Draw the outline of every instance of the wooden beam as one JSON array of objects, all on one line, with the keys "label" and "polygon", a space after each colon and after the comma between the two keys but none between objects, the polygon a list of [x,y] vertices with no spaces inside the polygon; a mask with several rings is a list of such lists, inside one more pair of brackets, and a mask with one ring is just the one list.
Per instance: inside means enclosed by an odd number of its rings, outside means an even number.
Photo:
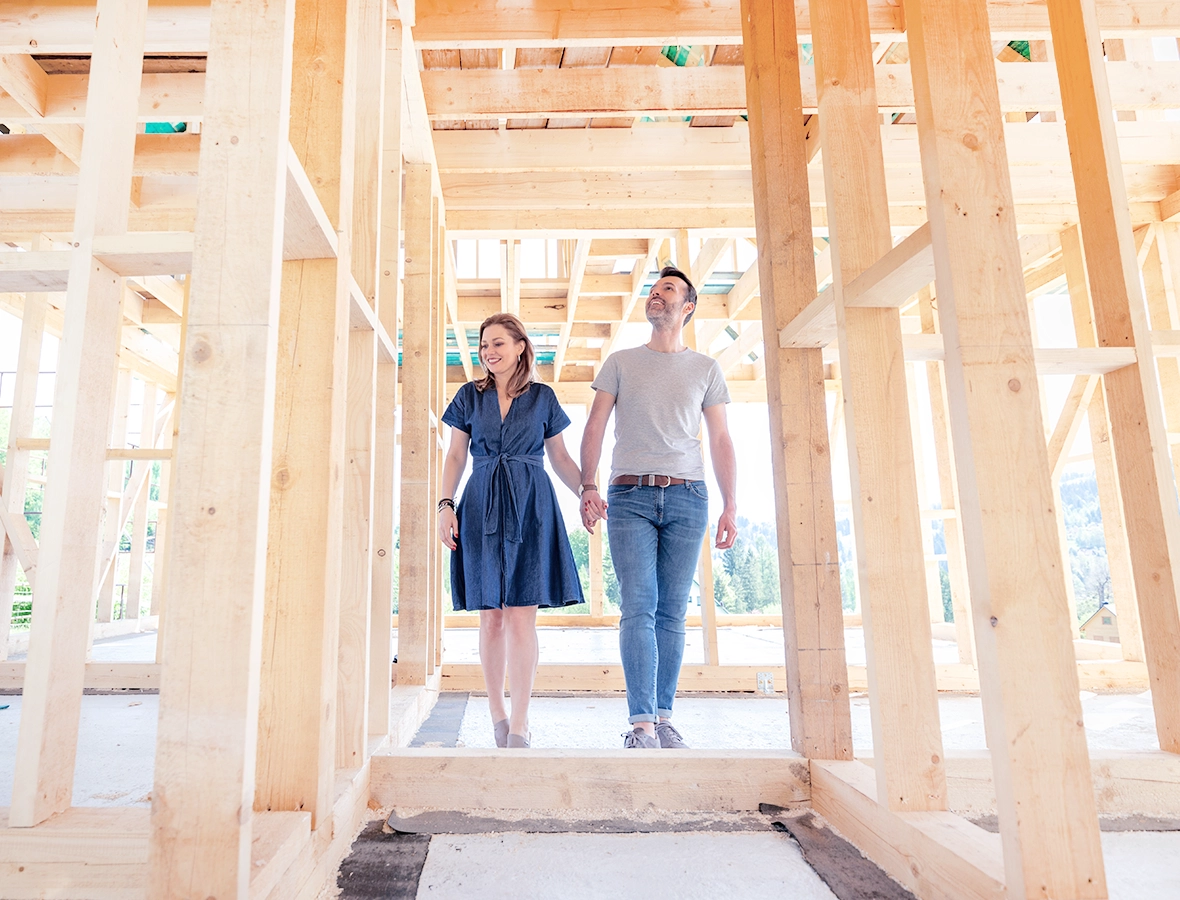
[{"label": "wooden beam", "polygon": [[98,517],[104,495],[105,440],[113,401],[113,362],[120,344],[122,280],[92,255],[95,237],[125,232],[134,146],[132,112],[141,74],[146,0],[128,3],[102,1],[98,10],[90,86],[94,94],[80,169],[75,233],[65,305],[66,316],[55,390],[50,465],[54,474],[46,488],[39,554],[38,592],[30,638],[28,668],[16,756],[10,827],[31,827],[71,806],[83,677],[98,550]]},{"label": "wooden beam", "polygon": [[[402,1],[391,7],[391,17],[402,14],[407,25],[414,25],[426,49],[591,46],[659,46],[689,42],[704,44],[741,43],[741,23],[736,0],[706,3],[698,0],[671,8],[636,7],[627,16],[566,0],[547,0],[543,6],[517,3],[507,7],[492,0],[469,4],[443,0]],[[14,0],[9,6],[0,53],[89,54],[93,46],[93,7],[79,0]],[[146,51],[156,54],[205,54],[210,47],[210,16],[208,3],[180,0],[152,4],[147,31]],[[1171,4],[1157,0],[1100,0],[1098,7],[1101,29],[1127,35],[1174,35],[1180,31],[1180,15]],[[1044,7],[990,0],[988,13],[994,35],[1023,39],[1048,37],[1048,22]],[[899,40],[905,29],[905,19],[890,0],[874,0],[868,5],[874,39]],[[799,40],[810,40],[810,21],[806,5],[799,5],[797,13]]]},{"label": "wooden beam", "polygon": [[889,811],[874,799],[881,794],[872,768],[861,762],[811,761],[812,807],[905,888],[922,898],[954,897],[966,900],[1001,900],[1012,896],[1006,887],[1004,868],[995,836],[951,813],[934,811],[899,813]]},{"label": "wooden beam", "polygon": [[[687,128],[678,123],[645,123],[642,129],[571,129],[451,130],[434,132],[440,172],[474,174],[494,172],[746,170],[750,167],[748,125],[740,120],[729,128]],[[1070,157],[1063,123],[1005,124],[1007,157],[1011,166],[1065,164]],[[1116,130],[1125,165],[1168,165],[1180,155],[1180,136],[1166,123],[1116,122]],[[882,147],[887,167],[919,163],[917,125],[890,124],[880,126]],[[14,157],[14,171],[33,173],[33,165],[40,165],[39,174],[51,174],[62,167],[30,148],[27,154]],[[152,165],[157,157],[137,150],[137,165]],[[17,161],[29,160],[18,168]]]},{"label": "wooden beam", "polygon": [[[787,678],[792,747],[810,758],[850,759],[852,749],[835,526],[821,352],[770,348],[766,356],[768,406],[771,420],[771,454],[775,488]],[[763,333],[776,335],[814,295],[815,265],[811,240],[810,201],[806,179],[807,151],[799,125],[802,106],[795,13],[767,0],[742,0],[744,54],[756,203]]]},{"label": "wooden beam", "polygon": [[1161,750],[1180,752],[1180,577],[1171,561],[1180,558],[1180,516],[1170,462],[1156,366],[1151,362],[1151,343],[1135,245],[1127,209],[1126,191],[1109,110],[1113,100],[1104,64],[1098,22],[1092,2],[1050,0],[1049,12],[1078,198],[1081,236],[1085,252],[1098,344],[1137,348],[1144,362],[1105,376],[1104,386],[1135,580]]},{"label": "wooden beam", "polygon": [[[661,116],[720,116],[744,114],[747,105],[741,70],[735,66],[666,67],[630,66],[601,68],[564,67],[557,69],[426,69],[421,75],[429,117],[434,120],[474,120],[510,117]],[[1166,109],[1180,89],[1180,62],[1108,62],[1112,103],[1116,109]],[[1035,112],[1062,108],[1052,63],[1008,63],[994,62],[998,79],[1001,108],[1007,112]],[[908,67],[884,64],[872,67],[880,109],[914,111],[914,90]],[[816,112],[818,104],[814,68],[806,65],[801,70],[802,112]]]},{"label": "wooden beam", "polygon": [[48,77],[38,63],[30,56],[22,54],[0,54],[0,88],[7,92],[28,115],[32,116],[40,131],[64,156],[77,165],[81,164],[82,130],[77,124],[46,124],[43,120],[48,110]]},{"label": "wooden beam", "polygon": [[187,421],[185,439],[176,448],[176,488],[169,500],[172,527],[186,539],[170,543],[169,577],[193,602],[169,603],[162,639],[163,658],[149,865],[149,894],[156,897],[241,896],[249,885],[268,504],[271,476],[275,388],[274,357],[279,311],[283,189],[287,157],[293,3],[275,3],[259,9],[215,0],[207,101],[198,206],[202,214],[194,252],[192,301],[188,309],[182,403]]},{"label": "wooden beam", "polygon": [[[933,252],[931,247],[929,225],[925,224],[895,247],[887,250],[843,289],[844,307],[879,308],[899,308],[915,293],[933,280]],[[779,339],[781,347],[823,347],[836,339],[836,291],[830,286],[822,292],[794,319],[780,332]]]},{"label": "wooden beam", "polygon": [[[1038,394],[1030,325],[1003,138],[1002,118],[984,0],[906,0],[905,11],[927,195],[938,199],[927,207],[935,261],[941,329],[946,339],[946,377],[972,603],[985,724],[1000,793],[998,809],[1006,885],[1009,896],[1103,897],[1106,890],[1081,712]],[[1054,760],[1052,775],[1046,778],[1045,760]],[[1014,457],[1024,461],[1018,470],[1009,465]]]},{"label": "wooden beam", "polygon": [[756,810],[761,802],[785,806],[808,802],[808,762],[788,750],[698,751],[671,768],[656,755],[597,750],[535,750],[527,754],[508,755],[492,750],[412,749],[388,750],[373,756],[371,784],[372,797],[383,806],[499,809],[508,810],[642,810],[650,803],[673,811]]},{"label": "wooden beam", "polygon": [[[498,47],[506,43],[529,47],[596,46],[659,46],[684,42],[691,35],[697,44],[740,43],[742,35],[739,5],[735,0],[681,2],[673,8],[638,7],[620,15],[566,0],[547,0],[543,5],[515,3],[509,6],[489,0],[468,4],[445,0],[417,0],[417,31],[425,48]],[[1103,0],[1098,4],[1101,29],[1128,33],[1172,35],[1180,31],[1180,14],[1165,3]],[[1017,34],[1043,38],[1048,36],[1048,20],[1043,7],[1018,5],[992,0],[987,6],[992,31],[998,35]],[[884,0],[872,0],[868,3],[870,27],[874,38],[896,39],[905,32],[905,19],[897,6]],[[811,39],[811,19],[808,5],[796,6],[796,26],[800,42]]]}]

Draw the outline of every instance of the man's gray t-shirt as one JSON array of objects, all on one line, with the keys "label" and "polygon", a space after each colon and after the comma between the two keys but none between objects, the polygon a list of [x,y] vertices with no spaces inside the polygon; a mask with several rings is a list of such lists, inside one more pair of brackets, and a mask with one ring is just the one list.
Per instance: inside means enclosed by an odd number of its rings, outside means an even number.
[{"label": "man's gray t-shirt", "polygon": [[703,409],[731,401],[720,365],[712,357],[687,349],[677,353],[663,353],[641,346],[612,353],[604,362],[591,387],[615,396],[615,445],[612,459],[611,480],[620,475],[663,475],[691,480],[704,480],[704,470],[699,435]]}]

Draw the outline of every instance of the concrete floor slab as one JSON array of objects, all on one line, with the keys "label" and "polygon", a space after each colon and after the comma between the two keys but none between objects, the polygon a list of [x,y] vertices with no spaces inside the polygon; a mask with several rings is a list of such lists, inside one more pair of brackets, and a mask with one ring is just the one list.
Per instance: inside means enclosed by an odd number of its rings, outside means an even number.
[{"label": "concrete floor slab", "polygon": [[1180,896],[1180,832],[1123,832],[1119,833],[1102,833],[1101,838],[1110,900],[1174,900]]},{"label": "concrete floor slab", "polygon": [[795,842],[777,833],[728,834],[704,833],[700,834],[541,834],[441,835],[432,839],[416,896],[422,900],[517,900],[542,897],[548,900],[600,900],[605,897],[679,898],[683,900],[714,900],[719,897],[741,897],[745,900],[835,900],[835,896],[805,862]]},{"label": "concrete floor slab", "polygon": [[[156,694],[116,694],[83,696],[72,804],[76,806],[149,806],[154,775],[155,747],[159,704]],[[4,696],[1,702],[9,704],[9,709],[0,711],[0,808],[11,804],[15,757],[22,699],[20,695]]]}]

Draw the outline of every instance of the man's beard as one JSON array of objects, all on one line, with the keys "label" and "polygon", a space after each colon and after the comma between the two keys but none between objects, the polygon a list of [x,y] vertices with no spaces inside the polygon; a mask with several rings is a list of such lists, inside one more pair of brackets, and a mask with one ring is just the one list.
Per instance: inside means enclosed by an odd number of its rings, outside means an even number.
[{"label": "man's beard", "polygon": [[647,320],[653,327],[664,328],[670,328],[676,325],[680,320],[682,316],[682,310],[673,310],[667,303],[662,310],[653,310],[650,306],[645,304],[645,313]]}]

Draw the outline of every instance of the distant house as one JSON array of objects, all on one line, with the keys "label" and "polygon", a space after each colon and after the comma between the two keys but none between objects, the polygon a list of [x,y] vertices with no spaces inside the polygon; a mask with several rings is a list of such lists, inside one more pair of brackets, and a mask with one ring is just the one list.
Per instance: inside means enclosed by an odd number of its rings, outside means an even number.
[{"label": "distant house", "polygon": [[1103,603],[1093,615],[1081,625],[1080,631],[1082,639],[1119,643],[1119,638],[1116,611],[1111,603]]}]

